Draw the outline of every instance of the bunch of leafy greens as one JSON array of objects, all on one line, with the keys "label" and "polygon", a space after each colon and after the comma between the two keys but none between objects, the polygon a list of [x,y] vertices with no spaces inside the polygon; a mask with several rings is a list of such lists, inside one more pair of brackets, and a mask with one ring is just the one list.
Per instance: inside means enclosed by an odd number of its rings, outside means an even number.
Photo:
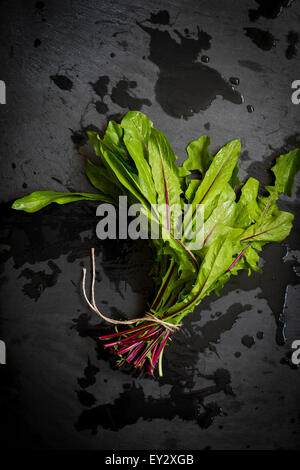
[{"label": "bunch of leafy greens", "polygon": [[[111,120],[102,139],[96,132],[87,132],[99,160],[98,166],[87,160],[86,174],[93,186],[99,191],[95,194],[79,193],[59,193],[51,191],[35,192],[14,202],[13,209],[35,212],[53,202],[60,204],[83,200],[94,200],[107,202],[118,205],[119,195],[126,195],[130,203],[140,203],[149,221],[154,218],[162,231],[159,239],[149,240],[154,252],[152,275],[157,287],[156,296],[149,311],[158,318],[176,325],[200,303],[203,298],[213,291],[218,293],[231,276],[244,269],[258,271],[259,253],[267,242],[280,242],[288,236],[292,227],[293,214],[279,210],[276,203],[280,192],[291,197],[294,184],[294,178],[300,167],[300,150],[296,149],[278,158],[272,169],[275,176],[274,185],[265,187],[266,195],[259,195],[259,182],[251,177],[241,187],[240,197],[237,197],[236,189],[240,184],[237,164],[241,149],[239,140],[230,141],[213,157],[209,151],[210,138],[204,135],[187,146],[188,157],[181,167],[176,164],[176,156],[164,134],[153,127],[152,123],[143,113],[132,111],[127,113],[120,124]],[[104,347],[109,348],[119,356],[119,364],[127,362],[152,374],[157,363],[161,375],[162,354],[170,338],[171,330],[162,324],[143,320],[128,328],[99,338],[105,341]],[[202,228],[204,232],[202,244],[195,251],[189,250],[189,242],[183,238],[179,240],[176,236],[176,222],[183,211],[185,202],[191,204],[185,228],[193,228],[199,214],[199,206],[204,222]],[[154,204],[162,204],[166,209],[164,213],[150,211]],[[188,176],[196,171],[198,176],[196,180]]]}]

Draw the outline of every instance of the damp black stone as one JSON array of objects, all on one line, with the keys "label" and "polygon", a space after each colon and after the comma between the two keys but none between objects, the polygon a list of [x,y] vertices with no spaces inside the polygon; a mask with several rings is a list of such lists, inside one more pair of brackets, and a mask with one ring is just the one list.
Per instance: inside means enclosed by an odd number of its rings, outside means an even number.
[{"label": "damp black stone", "polygon": [[80,387],[84,389],[89,387],[96,383],[96,375],[99,371],[99,368],[95,366],[91,363],[90,358],[88,358],[88,362],[87,366],[84,370],[84,377],[78,379],[78,383]]},{"label": "damp black stone", "polygon": [[258,5],[257,9],[249,9],[248,13],[250,21],[256,21],[262,16],[269,19],[273,19],[278,17],[283,12],[284,8],[288,8],[293,4],[294,0],[255,0]]},{"label": "damp black stone", "polygon": [[230,80],[230,83],[236,86],[237,86],[241,83],[240,82],[239,78],[235,77],[230,77],[229,82]]},{"label": "damp black stone", "polygon": [[[96,341],[91,340],[97,336],[97,317],[82,304],[79,312],[78,308],[80,300],[79,286],[80,270],[80,259],[84,260],[84,265],[88,268],[89,252],[90,246],[95,246],[98,253],[102,257],[102,250],[109,253],[104,255],[108,259],[104,266],[111,278],[117,278],[117,272],[122,262],[122,254],[113,259],[114,249],[114,244],[100,243],[95,236],[93,228],[97,222],[95,215],[95,203],[79,203],[68,206],[49,206],[39,213],[33,214],[24,214],[4,208],[4,223],[2,229],[5,247],[1,252],[1,256],[5,259],[10,258],[1,277],[12,275],[12,280],[21,272],[20,266],[29,267],[36,271],[44,269],[49,273],[46,263],[49,258],[55,256],[61,269],[66,275],[60,275],[64,280],[66,288],[72,281],[70,296],[66,298],[68,292],[64,290],[63,284],[58,290],[59,301],[65,301],[64,305],[69,305],[64,310],[64,315],[56,316],[57,298],[54,292],[56,287],[45,292],[39,299],[40,305],[34,305],[34,301],[25,297],[20,292],[20,297],[15,299],[16,305],[21,312],[24,304],[24,313],[31,312],[36,319],[34,335],[38,335],[40,339],[34,346],[37,353],[41,352],[41,359],[38,354],[30,355],[30,361],[27,361],[25,356],[19,360],[16,354],[13,363],[9,360],[8,369],[0,367],[2,392],[1,397],[3,412],[1,419],[8,443],[12,445],[17,443],[32,448],[61,447],[63,442],[68,442],[75,448],[86,443],[91,448],[97,448],[102,440],[102,434],[101,423],[98,428],[101,435],[100,441],[89,435],[89,431],[76,436],[70,420],[69,409],[74,411],[71,420],[88,408],[89,411],[101,404],[114,405],[124,381],[132,383],[135,379],[120,370],[114,372],[108,358],[100,357],[100,346],[96,348]],[[164,449],[179,449],[182,442],[188,447],[190,439],[195,448],[204,448],[217,447],[220,440],[220,433],[217,424],[224,423],[226,444],[228,448],[232,446],[232,437],[236,438],[234,442],[242,448],[251,443],[251,447],[259,446],[264,440],[265,435],[264,431],[263,412],[256,413],[255,419],[256,427],[255,437],[249,439],[249,427],[245,426],[237,435],[236,430],[239,422],[246,422],[249,415],[252,411],[250,395],[255,395],[259,399],[263,399],[263,391],[275,405],[268,408],[268,419],[270,430],[278,415],[277,398],[282,400],[285,393],[286,403],[294,403],[292,387],[288,388],[289,380],[279,382],[280,395],[272,394],[272,379],[277,379],[284,375],[295,381],[299,376],[299,369],[295,374],[285,366],[278,366],[276,358],[276,349],[269,335],[266,339],[270,348],[268,369],[274,373],[264,378],[264,384],[259,384],[260,389],[251,386],[260,382],[255,382],[255,377],[246,378],[247,374],[247,364],[257,359],[256,352],[237,344],[244,333],[240,334],[243,323],[238,318],[233,325],[231,331],[216,339],[215,350],[220,347],[220,361],[210,353],[212,342],[207,347],[207,352],[213,361],[217,363],[226,363],[234,378],[234,383],[237,387],[238,398],[235,400],[220,396],[204,398],[204,405],[216,400],[232,416],[215,418],[216,426],[207,432],[197,431],[197,419],[196,412],[189,422],[180,421],[177,417],[171,422],[164,420],[151,422],[143,422],[143,418],[138,419],[137,424],[123,429],[119,436],[112,434],[116,438],[115,447],[124,447],[124,433],[131,432],[131,440],[136,446],[143,445],[143,430],[146,429],[147,443],[153,447],[159,442]],[[164,356],[164,382],[160,386],[160,381],[155,381],[151,378],[143,377],[136,380],[137,386],[142,385],[146,399],[150,401],[150,395],[155,389],[155,397],[162,397],[172,399],[168,392],[171,388],[173,397],[174,389],[171,385],[182,380],[185,388],[203,390],[200,394],[210,393],[210,388],[215,386],[214,382],[202,384],[198,376],[198,369],[202,370],[203,353],[196,351],[197,339],[192,340],[193,347],[189,347],[189,335],[198,336],[205,347],[205,342],[202,338],[206,330],[195,332],[195,328],[204,324],[210,317],[210,312],[216,312],[215,302],[217,298],[213,295],[203,299],[200,308],[196,309],[195,313],[185,319],[183,330],[188,334],[180,336],[180,345],[176,346],[177,338],[177,333],[174,337]],[[274,323],[282,309],[286,285],[295,283],[300,280],[293,271],[295,261],[284,261],[280,258],[276,262],[276,257],[281,257],[285,254],[285,246],[274,249],[267,246],[263,253],[265,263],[262,274],[253,273],[250,277],[245,273],[231,279],[230,284],[226,285],[221,293],[226,299],[229,291],[236,300],[236,290],[239,286],[240,299],[251,299],[253,315],[259,317],[261,330],[269,317],[271,309],[274,314]],[[279,62],[287,63],[284,54],[288,44],[284,35],[293,27],[289,23],[289,19],[293,20],[294,28],[297,32],[294,11],[299,6],[295,4],[290,11],[286,11],[276,25],[276,33],[281,41],[282,49],[275,52],[279,54],[276,62],[272,63],[272,71],[265,60],[271,53],[264,52],[253,45],[252,50],[253,54],[247,56],[242,50],[235,58],[236,62],[240,59],[252,59],[253,68],[245,66],[244,62],[252,62],[246,60],[234,67],[229,68],[226,77],[244,72],[243,76],[246,81],[260,78],[262,93],[268,94],[268,83],[272,82],[278,71]],[[105,62],[105,57],[99,57],[99,49],[100,41],[107,41],[108,59],[112,63],[109,54],[116,46],[116,41],[112,42],[111,35],[116,29],[120,30],[120,37],[124,29],[136,19],[134,11],[129,9],[123,9],[124,16],[116,3],[114,7],[114,24],[103,23],[109,16],[105,15],[101,20],[104,27],[94,28],[93,33],[97,34],[98,44],[94,41],[89,52],[94,51],[98,59],[97,63],[99,67],[96,74],[90,74],[89,55],[82,55],[76,60],[77,51],[72,47],[75,41],[69,41],[65,44],[66,52],[69,46],[70,59],[74,58],[73,64],[78,64],[81,80],[86,84],[90,81],[96,81],[98,75],[106,73],[101,67]],[[40,182],[32,174],[36,161],[33,153],[31,162],[26,168],[24,162],[27,157],[28,149],[34,143],[32,139],[24,143],[24,153],[19,153],[17,148],[7,148],[11,161],[7,160],[8,168],[8,176],[14,176],[8,183],[8,197],[17,197],[35,189],[43,189],[36,185]],[[19,338],[21,349],[30,353],[33,339],[32,332],[26,332],[27,315],[19,315],[16,323],[9,311],[4,310],[2,324],[11,340],[11,347],[13,347],[13,342]],[[253,138],[249,150],[250,161],[242,161],[244,170],[251,164],[259,179],[264,179],[267,174],[266,169],[269,165],[267,161],[268,152],[267,146],[261,162],[254,162],[258,157],[259,149]],[[102,370],[96,376],[97,381],[95,385],[82,390],[77,383],[77,378],[85,378],[83,370],[87,365],[85,360],[88,351],[91,355],[91,362]],[[276,426],[272,428],[271,437],[268,442],[273,447],[286,446],[291,447],[298,442],[291,440],[289,421],[290,416],[294,416],[295,410],[292,405],[293,414],[288,413],[287,424],[280,435],[280,439],[277,439]],[[69,108],[68,113],[76,115],[72,122],[77,122],[77,125],[68,124],[80,133],[81,128],[92,122],[101,127],[107,119],[99,115],[100,119],[93,120],[80,114],[82,110],[75,105]],[[65,8],[62,3],[59,8],[59,15],[54,15],[56,9],[51,8],[51,26],[55,27],[56,21],[59,17],[67,19],[64,24],[66,34],[76,35],[76,31],[72,31],[73,23],[70,19],[70,13],[67,3]],[[90,33],[88,28],[93,27],[93,20],[89,13],[89,8],[80,8],[80,36],[83,40],[82,45],[88,47],[89,41],[84,40],[85,30],[87,39]],[[33,49],[33,42],[36,36],[31,35],[42,31],[26,30],[26,26],[23,22],[24,33],[29,39],[28,50],[36,65],[40,60],[43,65],[45,57],[41,55],[43,48]],[[224,28],[224,42],[234,49],[234,43],[239,37],[241,41],[248,41],[251,48],[251,41],[244,36],[242,26],[250,26],[241,22],[242,27],[234,33],[231,28]],[[84,182],[84,171],[85,153],[92,152],[92,148],[84,148],[81,155],[70,148],[72,144],[69,140],[69,150],[76,170],[80,170]],[[55,383],[55,400],[59,405],[53,409],[53,394],[50,387],[44,387],[41,394],[38,389],[39,369],[47,377],[45,385]],[[270,153],[275,154],[285,153],[290,150],[290,146],[299,146],[299,138],[294,137],[285,142],[286,134],[282,134],[282,142],[278,145],[286,147],[283,152],[270,148]],[[295,216],[295,231],[293,230],[287,243],[293,249],[299,248],[299,222]],[[187,19],[190,37],[194,37],[193,33],[197,20],[201,17],[187,12],[187,16],[178,16],[179,21]],[[202,112],[198,119],[193,120],[196,133],[193,138],[205,133],[203,126],[209,119]],[[71,135],[61,133],[55,134],[50,129],[51,135],[55,139],[57,148],[68,147],[68,140]],[[240,15],[247,20],[247,11],[249,4],[257,5],[254,0],[250,0],[247,4],[232,10],[232,20]],[[149,36],[140,30],[141,48],[132,52],[148,56],[147,48]],[[56,114],[58,120],[57,125],[67,126],[61,113],[63,109],[62,102],[58,100],[51,109]],[[14,130],[19,123],[13,118],[14,112],[7,124],[7,130],[1,138],[13,143],[14,139],[9,139],[9,129]],[[142,271],[147,273],[147,269],[141,269],[135,263],[126,265],[128,270],[138,272],[137,276],[141,291],[145,289],[144,283],[139,279]],[[227,126],[223,126],[221,130],[212,125],[212,129],[217,133],[217,145],[228,138]],[[63,180],[67,187],[72,185],[72,178],[67,164],[67,174],[58,170],[53,173]],[[289,210],[294,213],[299,209],[298,203],[295,200],[284,202],[284,210]],[[244,132],[245,145],[249,144],[245,136],[250,133],[254,115],[246,119]],[[77,315],[81,315],[76,320],[76,326],[79,334],[87,338],[75,338],[77,332],[69,329],[71,318]],[[42,370],[42,366],[47,372],[47,363],[56,360],[59,352],[62,363],[57,367],[50,367],[46,375]],[[29,190],[15,193],[18,183],[22,187],[25,172]],[[262,18],[258,26],[271,31],[273,20],[266,21]],[[250,387],[239,387],[239,373],[242,365],[245,381]],[[171,19],[175,21],[178,11],[176,5],[169,2]],[[46,149],[53,151],[46,144],[48,132],[40,136],[40,144]],[[267,370],[265,361],[257,361],[257,373]],[[265,144],[263,128],[257,127],[257,139]],[[238,116],[246,112],[247,117],[246,107],[237,107],[232,105],[233,110]],[[54,63],[48,75],[56,72],[65,65],[61,63]],[[20,57],[18,41],[14,41],[14,52],[16,62]],[[41,407],[49,419],[44,419],[42,429],[39,417]],[[276,116],[269,113],[270,127],[276,128]],[[12,29],[12,33],[19,31],[18,14],[12,19],[16,27]],[[172,125],[169,131],[169,138],[176,138],[176,127]],[[231,352],[227,348],[225,356],[221,355],[224,350],[219,343],[225,347],[229,340],[232,347]],[[173,436],[173,445],[166,445],[166,433]],[[267,301],[252,298],[254,289]],[[216,25],[210,21],[208,32],[213,35]],[[18,397],[28,397],[25,410],[23,398],[18,408]],[[234,352],[242,350],[242,359],[237,359],[233,356]],[[55,433],[51,432],[53,420],[60,424],[57,428]],[[37,384],[36,393],[30,394],[30,384]],[[195,430],[193,436],[183,431],[192,426]],[[283,104],[278,100],[278,113],[284,113]],[[102,291],[101,286],[98,296],[99,308],[101,309]],[[159,426],[162,434],[156,439],[157,433],[151,431]],[[148,66],[152,67],[154,75],[159,70],[156,66],[147,62]],[[257,309],[260,305],[264,305],[262,315],[257,315]],[[258,357],[263,358],[265,348],[259,348]],[[31,16],[36,26],[45,27],[36,23],[37,12]],[[90,88],[86,95],[92,94],[95,101],[99,99]],[[11,165],[12,160],[17,163],[17,169],[13,171]],[[290,128],[292,123],[286,115],[287,124],[286,129]],[[112,75],[113,86],[120,77]],[[42,179],[43,172],[41,168],[35,168]],[[266,111],[270,110],[270,103],[268,100],[265,104]],[[72,344],[76,344],[76,353],[72,355]],[[108,95],[104,100],[110,107],[110,99]],[[260,343],[256,336],[256,329],[253,334],[259,347]],[[48,105],[42,118],[47,118]],[[131,299],[130,293],[126,292],[125,299]],[[7,373],[12,374],[12,380],[7,380]],[[24,282],[29,282],[22,277],[17,284]],[[31,72],[38,71],[37,67],[29,68]],[[20,80],[19,94],[23,92],[22,85]],[[132,35],[132,31],[127,31],[127,39]],[[40,261],[44,262],[34,267],[33,263]],[[89,331],[86,325],[88,317],[90,322]],[[117,104],[110,113],[118,111]],[[240,318],[244,318],[250,315],[246,314],[240,314]],[[31,82],[34,87],[34,77],[31,73]],[[274,142],[272,134],[267,142]],[[32,304],[37,314],[29,309]],[[292,71],[285,70],[287,78]],[[59,95],[67,93],[56,89]],[[151,98],[145,92],[141,97]],[[176,356],[179,362],[176,374]],[[221,324],[215,324],[216,328],[222,329]],[[290,300],[293,300],[293,293],[289,292]],[[38,105],[39,101],[32,102],[32,106]],[[69,266],[69,259],[74,262],[73,266]],[[187,386],[186,378],[193,384]],[[28,380],[21,380],[25,373]],[[108,442],[110,437],[104,437],[104,441]],[[8,54],[11,47],[8,43],[7,48]],[[255,77],[255,73],[260,73],[261,77]],[[218,70],[222,71],[221,65],[217,65]],[[150,17],[150,10],[144,15]],[[196,60],[200,62],[201,52]],[[102,306],[109,314],[108,307]],[[124,70],[124,75],[132,71]],[[122,279],[127,279],[126,271]],[[171,350],[176,347],[176,355]],[[77,184],[73,189],[80,190]],[[91,405],[95,398],[99,400]],[[170,361],[172,370],[168,369]],[[50,337],[54,330],[54,338]],[[171,386],[163,386],[169,382]],[[68,397],[68,405],[64,406]],[[179,431],[183,439],[179,439]],[[220,20],[215,16],[216,23]],[[196,406],[190,411],[195,412]],[[125,114],[125,109],[119,108]],[[250,289],[250,295],[245,294]],[[107,414],[111,408],[106,408]],[[47,415],[47,409],[52,411]],[[197,402],[199,395],[194,398]],[[177,154],[182,155],[180,149]],[[221,316],[226,315],[224,310]],[[180,426],[175,427],[178,421]],[[9,65],[13,67],[14,61]],[[45,342],[43,336],[46,332]],[[18,73],[14,79],[18,79]],[[104,393],[108,398],[104,399]],[[149,294],[148,299],[153,297]],[[276,279],[273,278],[274,271]],[[71,274],[73,281],[69,278]],[[128,406],[125,399],[124,404]],[[141,60],[141,64],[146,63]],[[76,283],[77,288],[73,287]],[[263,404],[260,411],[264,408]],[[65,342],[64,346],[61,341]]]},{"label": "damp black stone", "polygon": [[272,48],[276,46],[276,41],[274,37],[270,32],[262,30],[257,28],[247,27],[248,28],[244,28],[246,36],[250,38],[254,44],[258,46],[261,49],[266,51],[270,51]]},{"label": "damp black stone", "polygon": [[173,30],[178,40],[173,39],[168,31],[164,31],[137,23],[150,37],[150,51],[149,58],[159,69],[158,78],[155,85],[155,91],[156,99],[166,113],[173,117],[178,118],[182,117],[187,118],[200,111],[208,108],[217,95],[221,95],[224,99],[236,104],[242,104],[242,98],[239,92],[232,89],[232,87],[222,76],[218,71],[197,61],[199,53],[210,48],[211,36],[198,28],[196,39],[182,34],[177,30]]},{"label": "damp black stone", "polygon": [[[124,384],[120,396],[111,403],[106,403],[83,411],[76,422],[75,427],[76,431],[81,431],[89,429],[93,434],[97,433],[98,427],[115,431],[135,423],[140,419],[146,420],[161,419],[171,420],[177,417],[185,421],[194,420],[203,428],[209,427],[212,423],[214,417],[221,414],[222,409],[214,402],[205,404],[204,399],[222,391],[227,395],[233,395],[231,384],[231,378],[229,372],[224,369],[217,369],[214,374],[202,377],[213,382],[210,386],[189,391],[185,391],[184,387],[178,382],[172,388],[168,395],[160,398],[146,397],[142,387],[135,384]],[[200,405],[202,409],[202,413],[198,413]]]},{"label": "damp black stone", "polygon": [[50,79],[54,82],[57,87],[63,90],[67,91],[71,91],[71,90],[73,87],[73,82],[67,77],[63,75],[59,75],[58,74],[50,76]]},{"label": "damp black stone", "polygon": [[35,4],[35,8],[39,10],[43,10],[45,5],[43,1],[37,1]]},{"label": "damp black stone", "polygon": [[168,11],[166,10],[160,10],[159,12],[155,13],[151,13],[149,21],[153,24],[168,25],[170,22],[170,16]]},{"label": "damp black stone", "polygon": [[117,104],[121,107],[125,109],[137,110],[141,110],[142,105],[151,106],[151,101],[146,98],[141,98],[134,96],[130,94],[130,90],[134,89],[138,86],[136,81],[130,81],[125,78],[119,81],[112,89],[111,94],[111,98],[112,102]]},{"label": "damp black stone", "polygon": [[98,78],[96,82],[89,82],[89,83],[92,87],[95,93],[103,100],[103,99],[108,92],[109,78],[107,75],[103,75]]},{"label": "damp black stone", "polygon": [[79,148],[84,145],[88,142],[88,138],[87,133],[89,131],[97,132],[97,133],[101,134],[101,132],[99,128],[92,124],[89,125],[84,127],[80,129],[75,131],[71,129],[70,128],[71,134],[71,139],[74,144],[77,148]]},{"label": "damp black stone", "polygon": [[245,68],[249,69],[254,72],[261,72],[263,71],[263,67],[261,65],[256,62],[249,60],[238,60],[239,65],[240,65]]},{"label": "damp black stone", "polygon": [[89,392],[85,390],[76,391],[78,399],[81,404],[86,407],[92,407],[96,402],[96,400],[94,396]]},{"label": "damp black stone", "polygon": [[255,344],[255,341],[253,337],[254,336],[244,335],[241,340],[242,344],[247,347],[250,348]]},{"label": "damp black stone", "polygon": [[25,278],[30,282],[24,283],[23,290],[24,294],[33,299],[37,301],[40,296],[45,289],[56,285],[59,275],[61,272],[60,268],[51,260],[47,263],[51,273],[49,274],[44,271],[46,270],[38,271],[36,272],[29,268],[24,268],[18,278]]},{"label": "damp black stone", "polygon": [[209,56],[205,55],[201,56],[201,61],[204,63],[208,63],[210,61]]},{"label": "damp black stone", "polygon": [[102,101],[96,101],[95,103],[95,107],[98,113],[101,114],[106,114],[108,112],[108,108],[107,104]]},{"label": "damp black stone", "polygon": [[108,86],[110,81],[108,76],[107,75],[103,75],[98,78],[96,82],[89,82],[89,83],[92,87],[94,91],[100,98],[100,100],[96,101],[95,104],[96,111],[100,114],[106,114],[108,111],[108,107],[106,103],[104,103],[104,98],[108,93]]},{"label": "damp black stone", "polygon": [[202,402],[200,406],[199,407],[199,412],[197,409],[197,422],[199,426],[203,429],[207,429],[208,427],[212,425],[213,421],[216,416],[220,416],[222,413],[222,409],[218,404],[214,402],[211,402],[204,405]]},{"label": "damp black stone", "polygon": [[287,38],[288,46],[286,50],[286,54],[285,54],[287,59],[290,60],[296,57],[298,51],[299,35],[298,33],[294,31],[290,31],[288,34]]},{"label": "damp black stone", "polygon": [[123,40],[124,41],[120,41],[119,40],[118,45],[122,47],[121,48],[125,51],[127,50],[128,45],[127,41]]},{"label": "damp black stone", "polygon": [[[140,98],[136,96],[131,94],[131,90],[135,89],[138,86],[136,81],[129,80],[125,77],[118,81],[113,87],[111,91],[110,97],[112,102],[118,104],[121,108],[135,110],[141,110],[143,105],[151,106],[151,101],[146,98]],[[101,114],[106,114],[109,110],[107,104],[103,102],[104,97],[108,95],[108,86],[110,81],[108,76],[105,75],[98,78],[98,79],[95,83],[89,82],[95,93],[102,99],[95,103],[96,110]],[[108,120],[112,119],[111,115],[106,117]]]},{"label": "damp black stone", "polygon": [[37,38],[38,39],[35,39],[34,43],[34,47],[37,48],[42,44],[42,41],[41,40]]}]

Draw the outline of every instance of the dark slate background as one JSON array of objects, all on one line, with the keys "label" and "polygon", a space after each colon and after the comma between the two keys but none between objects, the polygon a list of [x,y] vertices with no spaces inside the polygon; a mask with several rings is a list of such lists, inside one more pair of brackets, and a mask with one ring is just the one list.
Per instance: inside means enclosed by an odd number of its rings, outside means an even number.
[{"label": "dark slate background", "polygon": [[[289,361],[292,341],[300,338],[299,301],[300,222],[299,203],[299,179],[293,199],[282,201],[282,207],[296,214],[294,231],[284,243],[266,247],[263,254],[263,274],[243,275],[230,281],[219,298],[213,295],[203,301],[175,336],[164,357],[164,376],[160,381],[117,369],[97,341],[100,331],[109,331],[86,306],[80,294],[81,267],[89,264],[89,248],[95,245],[97,256],[97,302],[105,314],[117,317],[141,315],[153,293],[153,287],[147,275],[152,256],[144,242],[100,241],[95,238],[95,204],[78,204],[51,207],[32,215],[14,212],[9,208],[13,199],[39,189],[90,191],[91,187],[84,175],[85,159],[93,153],[86,141],[86,129],[104,129],[108,120],[113,117],[117,119],[130,109],[143,110],[167,136],[182,161],[187,143],[205,133],[211,136],[213,152],[230,139],[240,137],[243,149],[240,164],[242,179],[251,174],[265,183],[270,181],[269,169],[276,156],[300,144],[300,107],[291,103],[291,82],[300,78],[298,42],[300,11],[299,2],[250,0],[242,1],[160,0],[38,1],[1,0],[1,77],[7,85],[7,105],[0,105],[1,127],[1,237],[2,245],[0,338],[7,344],[7,366],[0,366],[1,427],[5,446],[41,449],[293,449],[300,448],[300,372]],[[233,88],[229,78],[238,78],[240,83]]]}]

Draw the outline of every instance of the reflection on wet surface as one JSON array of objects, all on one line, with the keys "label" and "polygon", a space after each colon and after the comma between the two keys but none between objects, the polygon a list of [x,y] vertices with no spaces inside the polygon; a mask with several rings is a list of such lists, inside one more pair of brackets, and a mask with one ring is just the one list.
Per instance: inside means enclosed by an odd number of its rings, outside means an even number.
[{"label": "reflection on wet surface", "polygon": [[[208,108],[217,95],[221,95],[224,99],[240,105],[243,101],[242,95],[229,84],[216,69],[197,61],[199,53],[210,48],[212,36],[198,28],[197,33],[191,37],[187,31],[183,34],[176,29],[170,34],[171,30],[164,30],[147,26],[145,22],[137,24],[150,36],[150,49],[149,60],[159,67],[159,73],[155,88],[156,99],[166,113],[173,117],[178,118],[182,117],[187,118],[200,111]],[[157,18],[156,20],[151,23],[158,24]],[[209,62],[208,58],[202,62]]]},{"label": "reflection on wet surface", "polygon": [[230,383],[230,375],[228,371],[224,369],[219,369],[211,376],[204,377],[212,384],[201,389],[185,390],[185,386],[178,383],[172,387],[169,395],[164,398],[145,397],[142,386],[128,383],[123,386],[124,390],[112,403],[106,403],[84,411],[79,417],[75,427],[78,432],[87,429],[96,434],[98,426],[116,431],[123,427],[135,423],[141,418],[144,420],[163,419],[171,420],[177,417],[183,420],[194,420],[198,423],[200,427],[206,428],[213,422],[213,418],[222,413],[221,408],[214,402],[203,403],[204,399],[220,392],[232,395],[233,393]]}]

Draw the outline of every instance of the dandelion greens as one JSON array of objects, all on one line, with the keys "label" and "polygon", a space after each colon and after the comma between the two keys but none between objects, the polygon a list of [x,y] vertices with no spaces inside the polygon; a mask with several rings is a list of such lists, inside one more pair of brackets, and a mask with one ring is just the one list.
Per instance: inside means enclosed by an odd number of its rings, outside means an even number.
[{"label": "dandelion greens", "polygon": [[[154,220],[161,232],[160,238],[148,240],[154,252],[151,274],[156,286],[156,295],[149,307],[150,316],[125,327],[115,326],[115,331],[100,338],[103,342],[104,347],[117,355],[119,365],[128,363],[153,375],[155,367],[162,376],[162,359],[164,350],[171,340],[172,328],[181,324],[184,317],[193,311],[203,298],[213,292],[217,293],[231,277],[246,269],[250,275],[252,271],[259,271],[259,254],[266,243],[283,241],[291,232],[294,215],[278,209],[277,202],[280,194],[292,195],[295,176],[300,168],[300,150],[296,149],[277,158],[275,165],[271,169],[274,175],[274,185],[266,187],[264,196],[259,193],[259,181],[250,177],[243,185],[238,178],[238,161],[241,149],[240,140],[228,142],[214,157],[209,151],[210,138],[204,135],[187,146],[188,156],[182,166],[177,164],[177,158],[164,134],[153,127],[153,123],[142,113],[130,110],[119,124],[111,120],[102,139],[96,132],[88,132],[88,136],[98,158],[98,164],[87,161],[86,174],[98,193],[57,193],[53,191],[38,191],[13,202],[13,209],[35,212],[52,203],[62,204],[84,200],[92,200],[118,205],[119,196],[125,195],[131,203],[140,203],[149,222]],[[193,232],[201,214],[202,243],[195,249],[190,248],[192,240],[185,234]],[[185,215],[183,237],[177,236],[178,228],[182,228],[179,221],[185,210],[185,203],[190,205]],[[152,211],[152,205],[164,205],[165,211]],[[197,180],[190,177],[195,172],[198,176]],[[235,192],[239,185],[242,191]]]}]

